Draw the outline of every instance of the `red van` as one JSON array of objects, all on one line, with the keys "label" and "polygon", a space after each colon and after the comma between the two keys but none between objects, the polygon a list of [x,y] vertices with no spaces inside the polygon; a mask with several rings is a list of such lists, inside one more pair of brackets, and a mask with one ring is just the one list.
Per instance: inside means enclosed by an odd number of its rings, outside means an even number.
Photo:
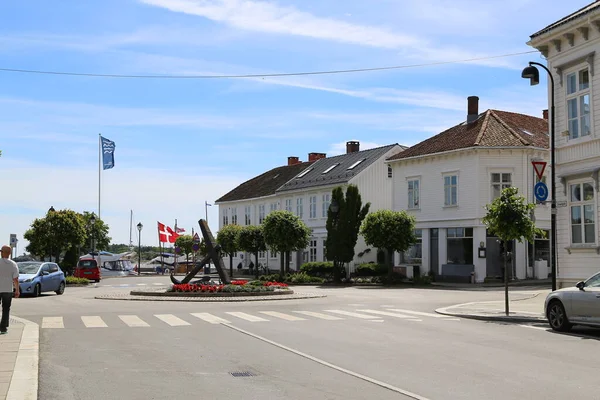
[{"label": "red van", "polygon": [[96,260],[92,258],[87,259],[80,259],[74,272],[74,276],[80,278],[85,278],[97,282],[101,281],[101,273]]}]

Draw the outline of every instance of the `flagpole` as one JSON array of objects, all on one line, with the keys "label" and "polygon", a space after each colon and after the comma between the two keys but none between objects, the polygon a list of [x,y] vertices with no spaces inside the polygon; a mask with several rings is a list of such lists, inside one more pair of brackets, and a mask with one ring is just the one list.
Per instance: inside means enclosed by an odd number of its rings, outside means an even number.
[{"label": "flagpole", "polygon": [[98,169],[98,218],[100,221],[101,217],[101,169],[102,151],[101,134],[99,134],[99,148]]},{"label": "flagpole", "polygon": [[[174,269],[176,272],[177,268],[177,261],[178,255],[176,251],[174,251],[174,257],[175,255],[174,262]],[[175,234],[177,234],[177,219],[175,219],[175,223],[174,228]],[[176,245],[174,242],[174,250],[176,249]]]}]

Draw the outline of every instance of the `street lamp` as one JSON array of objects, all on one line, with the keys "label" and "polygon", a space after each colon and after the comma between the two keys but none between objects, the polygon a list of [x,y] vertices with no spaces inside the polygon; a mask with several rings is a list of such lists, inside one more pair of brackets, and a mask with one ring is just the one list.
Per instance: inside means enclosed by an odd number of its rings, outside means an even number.
[{"label": "street lamp", "polygon": [[94,228],[95,226],[96,218],[94,212],[90,217],[90,231],[91,235],[90,238],[91,242],[90,244],[91,250],[91,252],[92,256],[95,251],[95,232]]},{"label": "street lamp", "polygon": [[[52,244],[52,240],[51,238],[50,249],[50,260],[52,263],[53,248]],[[48,214],[51,213],[55,212],[55,210],[53,206],[52,205],[48,211]],[[49,221],[50,229],[50,235],[52,238],[52,225],[51,221]]]},{"label": "street lamp", "polygon": [[521,77],[530,80],[530,86],[539,85],[539,71],[534,65],[542,67],[548,74],[550,80],[551,90],[550,140],[551,162],[551,263],[552,285],[552,292],[557,289],[556,279],[557,273],[556,244],[557,246],[556,237],[557,214],[556,203],[555,148],[555,109],[554,80],[552,74],[548,68],[542,64],[535,62],[529,62],[529,66],[523,69]]},{"label": "street lamp", "polygon": [[138,275],[141,275],[141,232],[143,228],[143,226],[141,222],[137,224],[137,228],[139,233],[138,236]]},{"label": "street lamp", "polygon": [[206,200],[205,203],[205,219],[208,226],[208,211],[207,211],[209,206],[212,206],[212,204],[209,204]]}]

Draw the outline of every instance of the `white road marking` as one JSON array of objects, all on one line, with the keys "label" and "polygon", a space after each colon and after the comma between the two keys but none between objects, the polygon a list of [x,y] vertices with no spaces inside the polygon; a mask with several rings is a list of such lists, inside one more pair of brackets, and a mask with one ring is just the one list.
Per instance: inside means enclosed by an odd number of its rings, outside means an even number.
[{"label": "white road marking", "polygon": [[324,311],[337,314],[353,317],[363,319],[379,319],[381,318],[375,316],[356,313],[342,310],[322,310]]},{"label": "white road marking", "polygon": [[241,312],[227,312],[225,313],[236,317],[242,319],[252,322],[260,322],[269,321],[269,320],[259,317],[248,314]]},{"label": "white road marking", "polygon": [[272,311],[260,311],[260,313],[274,317],[289,321],[303,321],[307,319],[299,317],[283,313]]},{"label": "white road marking", "polygon": [[98,316],[81,316],[81,319],[84,324],[87,328],[96,328],[107,327],[106,323]]},{"label": "white road marking", "polygon": [[157,286],[163,286],[166,284],[160,283],[152,283],[152,285]]},{"label": "white road marking", "polygon": [[191,313],[191,315],[200,319],[206,322],[208,322],[212,324],[219,324],[224,323],[222,324],[227,324],[231,323],[230,321],[223,319],[208,313]]},{"label": "white road marking", "polygon": [[119,315],[119,317],[124,323],[130,327],[149,327],[150,325],[137,316],[135,315]]},{"label": "white road marking", "polygon": [[525,328],[535,329],[538,330],[547,331],[551,328],[541,327],[536,326],[521,324],[523,325],[518,325]]},{"label": "white road marking", "polygon": [[361,307],[366,305],[363,304],[347,304],[350,306],[357,307]]},{"label": "white road marking", "polygon": [[394,311],[403,313],[408,314],[412,314],[420,316],[425,316],[434,318],[438,318],[446,320],[456,320],[456,321],[460,320],[459,318],[455,318],[445,315],[423,312],[409,310],[399,309],[390,309],[390,311]]},{"label": "white road marking", "polygon": [[57,329],[64,328],[63,317],[43,317],[42,324],[42,328],[45,329]]},{"label": "white road marking", "polygon": [[343,318],[337,317],[315,312],[307,311],[293,311],[296,313],[305,315],[321,319],[328,320],[343,320]]},{"label": "white road marking", "polygon": [[137,286],[146,286],[146,284],[144,283],[138,283]]},{"label": "white road marking", "polygon": [[376,310],[364,309],[359,309],[361,310],[356,310],[358,311],[377,315],[388,316],[404,319],[415,319],[416,317],[396,313],[387,311]]},{"label": "white road marking", "polygon": [[179,318],[172,314],[159,314],[154,316],[171,326],[184,326],[191,325],[191,324]]},{"label": "white road marking", "polygon": [[117,286],[121,287],[128,287],[131,285],[127,284],[121,284]]}]

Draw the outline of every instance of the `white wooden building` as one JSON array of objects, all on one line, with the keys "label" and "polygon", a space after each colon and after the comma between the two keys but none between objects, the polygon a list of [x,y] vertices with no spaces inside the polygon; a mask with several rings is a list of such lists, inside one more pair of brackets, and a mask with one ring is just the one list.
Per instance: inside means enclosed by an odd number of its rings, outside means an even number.
[{"label": "white wooden building", "polygon": [[[500,242],[489,234],[481,221],[485,214],[485,205],[491,203],[504,187],[515,186],[530,202],[534,202],[533,188],[537,180],[531,161],[536,160],[547,160],[549,156],[548,123],[546,119],[496,110],[478,111],[478,98],[473,96],[468,99],[467,120],[388,159],[393,175],[393,210],[406,210],[417,219],[416,231],[419,242],[404,254],[397,254],[395,264],[399,266],[419,265],[421,274],[432,271],[437,280],[482,282],[487,278],[502,278],[504,268]],[[539,239],[534,243],[510,244],[511,256],[509,275],[519,279],[548,277],[549,240]],[[538,205],[535,214],[537,227],[547,230],[550,226],[548,205]],[[410,276],[411,268],[406,269]]]},{"label": "white wooden building", "polygon": [[[529,45],[539,50],[547,60],[547,65],[554,79],[556,147],[557,225],[557,283],[559,287],[571,286],[576,282],[587,278],[600,270],[599,217],[600,210],[598,201],[600,162],[600,57],[597,53],[600,48],[600,2],[595,2],[531,35]],[[540,68],[540,76],[545,77],[547,73]],[[547,88],[550,96],[551,85]]]}]

